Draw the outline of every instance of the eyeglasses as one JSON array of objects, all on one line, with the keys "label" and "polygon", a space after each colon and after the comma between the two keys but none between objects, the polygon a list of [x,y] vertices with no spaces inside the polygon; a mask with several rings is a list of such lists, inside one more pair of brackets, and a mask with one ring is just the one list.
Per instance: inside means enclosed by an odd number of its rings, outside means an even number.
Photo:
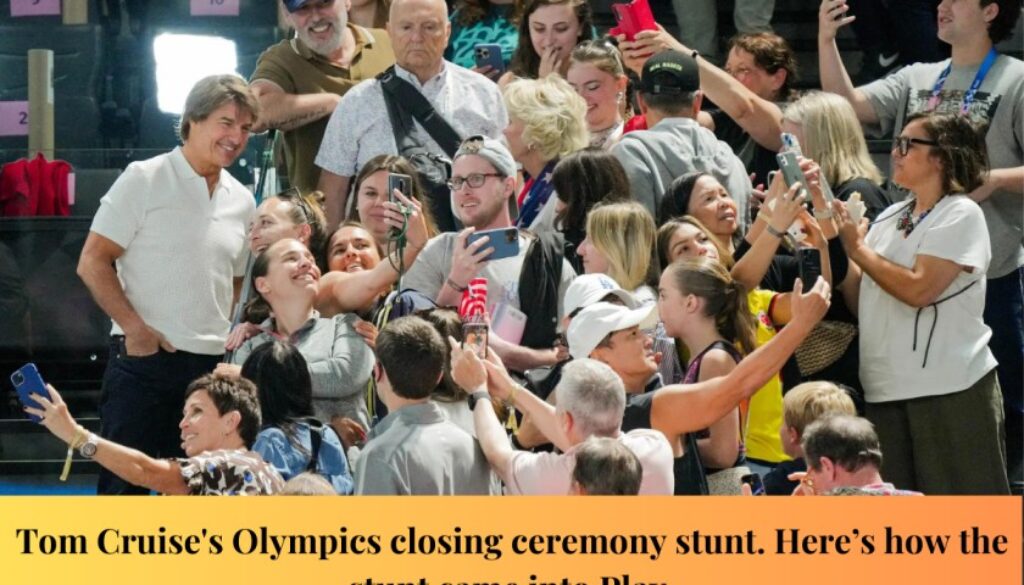
[{"label": "eyeglasses", "polygon": [[488,177],[502,177],[503,175],[496,173],[472,173],[464,177],[460,177],[456,176],[451,178],[447,183],[448,187],[453,191],[459,191],[466,183],[472,188],[478,188],[483,186]]},{"label": "eyeglasses", "polygon": [[905,136],[898,136],[894,141],[894,148],[898,150],[900,156],[907,156],[908,153],[913,144],[917,144],[933,146],[939,145],[936,141]]}]

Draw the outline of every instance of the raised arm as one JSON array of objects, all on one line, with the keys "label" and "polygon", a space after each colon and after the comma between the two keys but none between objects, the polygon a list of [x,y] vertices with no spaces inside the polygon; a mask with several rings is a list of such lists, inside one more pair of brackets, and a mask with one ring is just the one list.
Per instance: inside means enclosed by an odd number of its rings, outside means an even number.
[{"label": "raised arm", "polygon": [[326,222],[327,232],[333,232],[346,217],[346,209],[351,177],[337,175],[325,169],[321,168],[317,189],[324,194]]},{"label": "raised arm", "polygon": [[823,90],[843,96],[851,103],[860,121],[865,124],[874,124],[878,122],[878,118],[867,96],[855,87],[842,61],[836,41],[838,29],[855,21],[856,16],[845,16],[849,8],[845,0],[823,0],[819,9],[819,27],[818,38],[819,72]]},{"label": "raised arm", "polygon": [[290,131],[331,115],[340,100],[340,95],[327,92],[308,94],[292,94],[287,92],[274,82],[264,79],[252,81],[250,86],[260,104],[260,116],[253,128],[253,132],[260,132],[273,128],[284,131]]},{"label": "raised arm", "polygon": [[[93,459],[102,466],[129,483],[145,487],[164,494],[185,494],[189,493],[177,462],[172,460],[153,459],[141,452],[101,438],[96,437],[97,449]],[[24,411],[42,418],[41,423],[57,438],[75,448],[81,446],[90,434],[74,420],[60,394],[51,386],[47,385],[49,398],[36,394],[32,396],[42,408],[25,407]]]},{"label": "raised arm", "polygon": [[665,429],[677,435],[698,430],[709,426],[736,407],[742,400],[750,397],[780,371],[785,362],[814,326],[824,315],[829,305],[830,289],[824,279],[820,278],[807,294],[802,294],[802,285],[798,280],[794,287],[792,302],[793,319],[773,339],[742,360],[728,375],[689,385],[671,385],[658,390],[653,399],[653,408],[660,420],[668,421]]}]

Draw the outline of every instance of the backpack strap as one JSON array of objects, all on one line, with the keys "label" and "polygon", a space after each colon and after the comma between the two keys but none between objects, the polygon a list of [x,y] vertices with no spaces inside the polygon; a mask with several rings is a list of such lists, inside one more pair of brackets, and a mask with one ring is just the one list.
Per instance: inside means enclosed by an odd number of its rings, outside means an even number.
[{"label": "backpack strap", "polygon": [[[445,118],[440,114],[423,94],[407,81],[397,76],[394,65],[377,76],[382,88],[395,133],[397,143],[401,131],[404,143],[411,134],[412,128],[406,117],[410,116],[416,120],[442,149],[449,158],[454,157],[462,141],[461,137]],[[401,129],[394,123],[397,116],[401,121]],[[403,143],[398,143],[400,151]]]},{"label": "backpack strap", "polygon": [[313,419],[307,419],[310,431],[311,446],[310,453],[311,451],[310,460],[306,468],[306,472],[317,473],[318,461],[319,452],[323,438],[323,434],[325,431],[325,426],[319,420]]}]

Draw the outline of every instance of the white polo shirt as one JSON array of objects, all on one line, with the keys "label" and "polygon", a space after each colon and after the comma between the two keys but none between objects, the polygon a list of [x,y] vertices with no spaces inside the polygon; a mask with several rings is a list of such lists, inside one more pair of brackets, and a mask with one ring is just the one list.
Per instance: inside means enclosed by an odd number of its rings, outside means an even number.
[{"label": "white polo shirt", "polygon": [[[215,355],[224,353],[224,345],[230,324],[234,277],[244,276],[246,257],[246,230],[256,208],[251,192],[224,170],[211,197],[205,179],[190,166],[179,147],[168,153],[143,161],[130,164],[103,198],[91,227],[92,231],[117,243],[126,251],[116,262],[119,279],[131,304],[146,324],[163,334],[177,349],[199,354]],[[111,334],[123,334],[121,327],[115,321]]]},{"label": "white polo shirt", "polygon": [[911,269],[918,255],[933,256],[974,268],[972,272],[961,271],[937,300],[962,292],[932,307],[918,309],[900,301],[885,291],[865,273],[861,283],[859,296],[860,358],[860,377],[867,401],[874,403],[948,394],[965,390],[998,365],[988,347],[991,331],[982,320],[985,301],[986,273],[991,257],[990,240],[983,213],[977,204],[964,195],[945,196],[907,237],[896,226],[900,211],[908,202],[897,203],[881,213],[879,222],[871,228],[866,238],[868,247],[894,263]]}]

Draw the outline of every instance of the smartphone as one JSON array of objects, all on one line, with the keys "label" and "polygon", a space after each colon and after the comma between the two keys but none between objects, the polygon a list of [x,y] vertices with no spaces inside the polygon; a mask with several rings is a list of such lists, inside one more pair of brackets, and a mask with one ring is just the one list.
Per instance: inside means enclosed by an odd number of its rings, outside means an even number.
[{"label": "smartphone", "polygon": [[802,281],[805,292],[813,286],[822,272],[820,251],[816,248],[797,248],[796,253],[798,263],[799,273],[799,277]]},{"label": "smartphone", "polygon": [[[801,146],[798,140],[792,133],[781,133],[781,138],[783,145],[783,153],[788,152],[793,153],[797,156],[803,156]],[[833,193],[824,175],[819,173],[819,183],[822,194],[827,204],[831,205],[835,198]],[[797,167],[799,170],[799,164],[797,163]],[[801,171],[801,181],[803,180]]]},{"label": "smartphone", "polygon": [[485,259],[490,260],[496,260],[505,258],[516,257],[519,253],[519,239],[518,228],[513,227],[509,228],[501,228],[471,233],[467,239],[467,247],[483,237],[489,237],[489,243],[484,247],[490,247],[494,248],[494,252]]},{"label": "smartphone", "polygon": [[802,150],[799,142],[794,134],[783,132],[781,136],[784,151],[791,151],[802,156]]},{"label": "smartphone", "polygon": [[797,160],[797,154],[792,151],[783,151],[776,156],[780,170],[787,185],[790,186],[798,182],[802,185],[801,190],[806,196],[807,192],[804,186],[805,178]]},{"label": "smartphone", "polygon": [[487,355],[488,339],[488,327],[486,323],[481,321],[470,321],[463,323],[462,327],[463,335],[461,344],[464,349],[469,348],[481,359],[486,359]]},{"label": "smartphone", "polygon": [[[17,370],[10,377],[11,381],[17,392],[20,401],[22,405],[34,408],[42,408],[42,406],[32,398],[31,394],[37,394],[46,397],[50,396],[46,386],[34,363],[28,363]],[[40,422],[41,418],[35,415],[27,415],[34,422]]]},{"label": "smartphone", "polygon": [[505,69],[505,64],[502,55],[501,46],[497,44],[479,44],[474,47],[474,57],[476,66],[481,68],[487,66],[489,66],[499,73],[504,73]]},{"label": "smartphone", "polygon": [[756,473],[751,473],[741,477],[741,483],[745,484],[750,486],[752,495],[757,496],[761,496],[766,494],[762,479],[760,475]]},{"label": "smartphone", "polygon": [[397,190],[408,198],[412,198],[412,178],[408,175],[396,173],[389,173],[388,178],[388,200],[394,203],[399,203],[394,196],[394,190]]},{"label": "smartphone", "polygon": [[612,4],[612,10],[618,25],[609,30],[610,36],[625,35],[627,41],[633,41],[637,33],[646,30],[657,30],[657,24],[653,17],[648,0],[635,0],[625,4]]}]

